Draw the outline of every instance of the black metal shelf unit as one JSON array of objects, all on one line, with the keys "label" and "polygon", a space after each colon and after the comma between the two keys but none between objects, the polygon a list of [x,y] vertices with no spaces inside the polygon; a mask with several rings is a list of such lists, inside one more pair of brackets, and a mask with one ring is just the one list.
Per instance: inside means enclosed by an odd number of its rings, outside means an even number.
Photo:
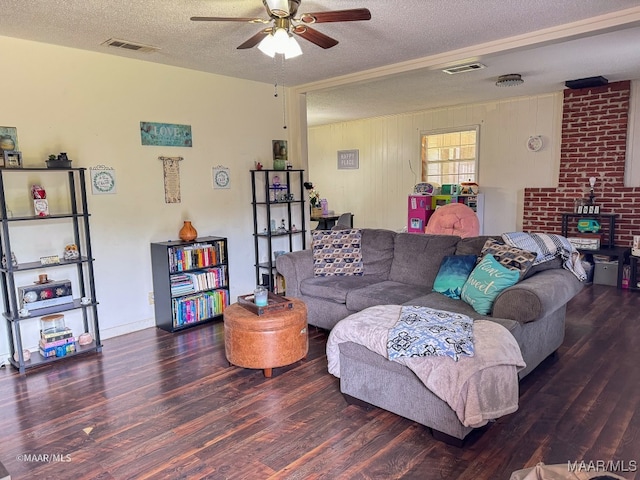
[{"label": "black metal shelf unit", "polygon": [[[304,170],[263,170],[251,170],[252,202],[254,229],[255,269],[256,285],[263,285],[271,291],[276,291],[275,273],[274,240],[284,238],[284,243],[288,252],[295,251],[299,246],[303,251],[306,247],[306,222],[305,209]],[[278,219],[284,220],[286,228],[279,228]],[[294,228],[294,221],[299,221],[299,227]],[[277,291],[280,295],[285,292]]]},{"label": "black metal shelf unit", "polygon": [[[86,191],[85,168],[50,169],[46,168],[0,168],[0,207],[1,223],[0,256],[6,260],[0,269],[0,287],[2,291],[4,310],[3,315],[7,322],[10,352],[9,362],[23,374],[28,369],[47,363],[102,350],[99,327],[93,265],[94,259],[92,254],[89,219]],[[29,360],[24,358],[21,324],[32,321],[43,316],[73,310],[80,310],[83,322],[83,333],[91,333],[93,340],[89,345],[80,345],[76,342],[75,351],[64,355],[44,358],[39,352],[32,353]],[[50,222],[61,222],[69,222],[73,232],[73,238],[79,254],[78,258],[70,260],[61,259],[56,263],[44,263],[40,261],[34,261],[13,265],[11,258],[11,231],[15,228],[36,228]],[[23,272],[46,269],[54,269],[75,264],[79,290],[72,302],[29,310],[28,315],[20,315],[19,311],[23,306],[23,299],[18,298],[18,287],[15,276],[21,277]],[[6,187],[15,183],[23,186],[31,184],[36,173],[40,176],[59,176],[66,176],[70,212],[55,213],[45,216],[24,216],[13,217],[7,204]],[[87,303],[80,302],[82,296],[92,299]]]}]

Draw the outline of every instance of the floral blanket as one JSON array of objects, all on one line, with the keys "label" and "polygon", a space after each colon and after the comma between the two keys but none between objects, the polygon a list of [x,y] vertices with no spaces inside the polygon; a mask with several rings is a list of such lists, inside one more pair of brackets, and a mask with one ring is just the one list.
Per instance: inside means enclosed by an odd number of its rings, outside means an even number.
[{"label": "floral blanket", "polygon": [[402,306],[400,317],[395,325],[389,330],[387,345],[389,360],[395,360],[403,356],[413,357],[447,355],[458,361],[460,355],[474,356],[473,333],[473,320],[467,315],[419,306]]},{"label": "floral blanket", "polygon": [[[462,424],[474,428],[479,427],[491,420],[517,411],[519,393],[517,372],[526,366],[516,341],[506,328],[490,320],[476,320],[473,327],[475,352],[473,357],[462,355],[457,362],[448,356],[401,357],[393,360],[410,368],[426,386],[430,390],[449,405],[455,412]],[[331,331],[326,347],[329,373],[340,378],[340,367],[339,344],[350,341],[359,344],[388,359],[387,343],[389,330],[398,322],[402,307],[398,305],[381,305],[367,308],[340,321]]]}]

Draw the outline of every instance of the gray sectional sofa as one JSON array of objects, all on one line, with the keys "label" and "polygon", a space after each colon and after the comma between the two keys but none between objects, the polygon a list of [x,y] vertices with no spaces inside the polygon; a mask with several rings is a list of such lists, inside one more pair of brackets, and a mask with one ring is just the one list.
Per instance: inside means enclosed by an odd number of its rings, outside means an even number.
[{"label": "gray sectional sofa", "polygon": [[[479,315],[468,303],[431,291],[443,257],[447,255],[479,254],[488,236],[461,239],[456,236],[399,233],[381,229],[361,229],[361,244],[364,273],[360,276],[314,276],[312,250],[289,253],[278,257],[276,263],[277,271],[284,276],[287,296],[302,299],[308,307],[308,324],[329,330],[339,321],[351,314],[375,305],[418,305],[466,314],[475,319],[488,319],[501,324],[515,337],[527,366],[518,373],[522,379],[560,346],[564,338],[566,305],[584,285],[556,259],[533,267],[522,280],[505,290],[496,298],[491,315]],[[463,439],[472,429],[463,425],[448,405],[428,390],[412,371],[353,342],[340,343],[341,390],[348,400],[365,402],[383,408],[432,428],[435,436],[454,443]]]}]

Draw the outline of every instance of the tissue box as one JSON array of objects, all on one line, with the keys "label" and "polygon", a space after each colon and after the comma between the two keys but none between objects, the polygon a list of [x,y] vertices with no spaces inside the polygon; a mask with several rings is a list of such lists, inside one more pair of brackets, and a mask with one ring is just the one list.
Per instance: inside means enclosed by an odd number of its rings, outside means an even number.
[{"label": "tissue box", "polygon": [[18,287],[18,298],[21,299],[23,307],[30,311],[41,308],[59,305],[73,302],[72,289],[70,280],[61,280],[59,281],[53,281],[42,284],[36,284],[29,286]]}]

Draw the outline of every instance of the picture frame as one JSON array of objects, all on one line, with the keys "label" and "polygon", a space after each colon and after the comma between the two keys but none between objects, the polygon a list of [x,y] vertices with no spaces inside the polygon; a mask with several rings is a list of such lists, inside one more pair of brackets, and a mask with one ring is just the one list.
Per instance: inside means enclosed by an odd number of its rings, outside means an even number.
[{"label": "picture frame", "polygon": [[582,214],[583,212],[584,207],[583,205],[579,205],[578,207],[577,205],[577,212],[578,214]]},{"label": "picture frame", "polygon": [[3,150],[2,167],[9,168],[23,168],[22,160],[22,156],[21,152],[13,150]]},{"label": "picture frame", "polygon": [[591,204],[588,208],[588,212],[589,214],[593,214],[594,212],[594,206],[592,205]]},{"label": "picture frame", "polygon": [[596,214],[599,214],[600,212],[600,207],[599,205],[595,205],[594,208],[594,212],[592,213]]}]

